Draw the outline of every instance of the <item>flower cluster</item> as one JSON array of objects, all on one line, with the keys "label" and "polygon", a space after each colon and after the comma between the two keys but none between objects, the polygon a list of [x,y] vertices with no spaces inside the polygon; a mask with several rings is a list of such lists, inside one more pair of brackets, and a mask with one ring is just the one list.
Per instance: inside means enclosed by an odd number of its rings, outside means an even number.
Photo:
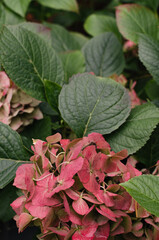
[{"label": "flower cluster", "polygon": [[[11,205],[16,213],[15,219],[20,233],[28,225],[32,222],[37,226],[40,226],[42,234],[38,238],[45,240],[53,240],[57,239],[64,240],[96,240],[115,239],[116,236],[121,235],[125,239],[134,239],[139,238],[143,240],[147,239],[145,233],[144,228],[145,224],[152,226],[153,230],[150,228],[146,230],[150,237],[155,235],[158,230],[154,219],[134,201],[128,193],[119,184],[143,173],[135,168],[135,160],[130,157],[126,162],[127,152],[125,149],[117,153],[112,152],[110,146],[105,140],[101,134],[96,133],[92,133],[85,137],[71,141],[67,139],[61,139],[61,135],[58,133],[46,138],[46,142],[39,140],[34,140],[34,144],[32,147],[34,154],[31,158],[31,163],[21,165],[17,170],[14,182],[14,186],[22,190],[23,195],[16,199]],[[139,220],[144,217],[144,223]],[[124,165],[122,160],[126,161]]]},{"label": "flower cluster", "polygon": [[0,121],[8,125],[14,130],[18,130],[19,131],[23,129],[23,127],[28,125],[32,123],[34,119],[38,120],[43,118],[43,114],[37,106],[41,103],[37,100],[29,96],[16,86],[15,85],[8,77],[5,72],[1,71],[0,74]]}]

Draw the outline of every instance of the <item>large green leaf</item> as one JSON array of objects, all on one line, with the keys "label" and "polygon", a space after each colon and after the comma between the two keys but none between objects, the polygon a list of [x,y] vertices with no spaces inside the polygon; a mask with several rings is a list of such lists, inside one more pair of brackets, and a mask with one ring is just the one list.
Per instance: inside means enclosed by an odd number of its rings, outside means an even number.
[{"label": "large green leaf", "polygon": [[158,189],[159,185],[159,176],[147,175],[140,175],[142,176],[135,177],[124,183],[120,184],[120,185],[124,187],[133,198],[143,207],[149,212],[159,217],[159,193]]},{"label": "large green leaf", "polygon": [[78,5],[76,1],[77,0],[59,0],[61,1],[55,0],[38,0],[38,2],[44,6],[57,9],[69,11],[76,12],[78,12]]},{"label": "large green leaf", "polygon": [[141,33],[149,35],[155,38],[157,37],[158,21],[158,20],[155,14],[149,9],[143,6],[136,4],[124,4],[117,7],[116,15],[117,19],[117,23],[119,30],[123,35],[126,38],[136,43],[138,43],[139,34]]},{"label": "large green leaf", "polygon": [[21,139],[19,134],[15,131],[14,131],[8,126],[0,122],[0,188],[2,188],[6,186],[14,177],[15,176],[15,172],[18,166],[24,163],[28,160],[29,162],[30,155],[26,149],[24,147]]},{"label": "large green leaf", "polygon": [[153,37],[147,36],[142,34],[142,36],[140,36],[139,43],[139,57],[140,59],[147,69],[152,75],[158,84],[159,84],[159,67],[158,69],[159,61],[159,42],[153,39],[151,38]]},{"label": "large green leaf", "polygon": [[44,25],[39,23],[29,22],[22,22],[24,23],[20,23],[19,26],[20,26],[27,29],[28,30],[39,35],[39,36],[47,42],[47,44],[50,44],[51,46],[51,31],[48,27]]},{"label": "large green leaf", "polygon": [[93,36],[95,36],[105,32],[113,32],[120,40],[121,38],[121,36],[118,30],[117,26],[116,21],[113,17],[103,15],[95,14],[91,14],[86,20],[84,24],[84,28],[86,31],[88,33]]},{"label": "large green leaf", "polygon": [[83,48],[83,52],[86,60],[86,70],[89,72],[93,72],[98,76],[107,77],[113,74],[120,74],[123,70],[125,63],[121,44],[113,33],[104,33],[93,38],[86,43]]},{"label": "large green leaf", "polygon": [[150,167],[154,165],[155,165],[159,158],[159,126],[154,130],[150,138],[144,146],[144,147],[139,150],[135,155],[135,156],[139,162],[144,163],[146,167]]},{"label": "large green leaf", "polygon": [[76,50],[80,49],[80,45],[77,41],[65,28],[61,26],[56,24],[51,24],[53,25],[50,25],[52,29],[51,31],[52,45],[54,49],[58,52],[63,52],[71,50]]},{"label": "large green leaf", "polygon": [[132,111],[129,117],[123,125],[117,131],[113,133],[109,136],[107,136],[107,140],[110,144],[113,150],[113,151],[117,152],[123,149],[127,149],[129,154],[135,153],[138,150],[145,145],[151,134],[154,129],[159,122],[159,111],[153,104],[149,103],[135,107]]},{"label": "large green leaf", "polygon": [[22,27],[18,26],[9,26],[4,28],[0,37],[0,58],[4,68],[7,73],[12,80],[17,85],[29,95],[33,96],[33,97],[43,101],[45,98],[44,84],[43,83],[45,79],[55,82],[59,84],[63,84],[64,76],[63,69],[61,61],[51,46],[47,45],[45,41],[35,34]]},{"label": "large green leaf", "polygon": [[98,132],[102,134],[110,133],[118,128],[125,121],[129,114],[130,110],[130,101],[129,96],[125,88],[113,80],[108,78],[98,78],[90,74],[87,73],[83,74],[78,74],[73,77],[68,85],[64,85],[60,94],[59,101],[59,109],[63,118],[69,125],[74,131],[79,138],[83,135],[86,135],[92,132]]},{"label": "large green leaf", "polygon": [[68,83],[69,78],[72,77],[73,74],[81,73],[85,72],[85,60],[83,55],[81,51],[73,51],[71,52],[65,53],[60,55],[63,65],[65,74],[65,83]]},{"label": "large green leaf", "polygon": [[18,14],[23,17],[25,16],[26,12],[31,1],[32,0],[13,0],[15,1],[11,0],[3,0],[7,7],[9,8],[14,12]]}]

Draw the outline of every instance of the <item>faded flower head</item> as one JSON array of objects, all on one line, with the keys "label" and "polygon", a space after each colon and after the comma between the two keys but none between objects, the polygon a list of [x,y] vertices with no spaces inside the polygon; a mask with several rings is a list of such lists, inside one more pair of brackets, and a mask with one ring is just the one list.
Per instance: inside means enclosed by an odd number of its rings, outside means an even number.
[{"label": "faded flower head", "polygon": [[38,120],[43,118],[43,115],[38,106],[40,102],[37,100],[29,96],[16,86],[15,85],[8,77],[4,71],[1,71],[0,74],[0,121],[10,126],[13,130],[17,130],[19,131],[23,129],[23,127],[28,125],[32,123],[34,119]]}]

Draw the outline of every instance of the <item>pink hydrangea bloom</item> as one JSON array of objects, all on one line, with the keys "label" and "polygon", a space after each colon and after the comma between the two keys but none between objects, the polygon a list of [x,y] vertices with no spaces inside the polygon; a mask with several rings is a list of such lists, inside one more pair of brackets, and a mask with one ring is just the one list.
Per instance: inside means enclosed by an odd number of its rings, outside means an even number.
[{"label": "pink hydrangea bloom", "polygon": [[[23,195],[14,201],[11,205],[16,214],[14,218],[20,231],[22,231],[31,222],[35,222],[39,224],[42,234],[39,238],[43,240],[54,239],[58,236],[58,239],[65,240],[69,239],[88,240],[99,240],[112,239],[116,236],[121,235],[123,239],[128,239],[129,235],[134,239],[138,238],[146,240],[144,236],[146,226],[151,226],[150,230],[146,233],[152,239],[158,236],[159,227],[158,226],[158,219],[153,218],[134,201],[124,188],[119,185],[121,183],[135,176],[141,175],[141,172],[135,168],[136,161],[131,158],[127,160],[125,165],[122,161],[127,158],[127,150],[123,150],[117,153],[111,151],[110,145],[106,141],[102,135],[97,133],[92,133],[85,137],[71,141],[66,139],[62,140],[60,134],[47,137],[46,141],[34,140],[34,146],[31,147],[34,152],[30,164],[23,164],[18,168],[14,182],[15,186],[22,190]],[[144,221],[141,225],[137,218],[142,218]]]}]

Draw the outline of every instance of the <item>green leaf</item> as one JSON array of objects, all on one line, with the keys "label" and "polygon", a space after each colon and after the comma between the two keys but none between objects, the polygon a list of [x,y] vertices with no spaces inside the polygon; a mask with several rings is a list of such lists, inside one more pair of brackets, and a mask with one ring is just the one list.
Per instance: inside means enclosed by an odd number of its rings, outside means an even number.
[{"label": "green leaf", "polygon": [[157,11],[157,9],[159,5],[159,0],[136,0],[136,3],[145,5],[146,6],[150,8],[154,11]]},{"label": "green leaf", "polygon": [[[25,130],[20,134],[22,134],[22,138],[25,145],[30,151],[31,149],[31,145],[33,145],[33,140],[31,139],[39,139],[45,141],[46,139],[46,137],[50,136],[52,133],[52,123],[50,117],[46,116],[48,117],[45,117],[41,120],[34,121],[33,124],[32,124],[25,128]],[[26,137],[26,139],[23,138]]]},{"label": "green leaf", "polygon": [[9,8],[14,12],[18,14],[23,17],[25,16],[26,12],[31,1],[32,0],[13,0],[15,1],[11,0],[3,0],[7,7]]},{"label": "green leaf", "polygon": [[121,35],[118,30],[117,26],[116,21],[113,17],[109,16],[102,15],[96,14],[91,14],[86,20],[84,24],[84,28],[86,32],[93,36],[95,36],[105,32],[113,32],[120,41],[121,39]]},{"label": "green leaf", "polygon": [[65,74],[65,83],[68,83],[69,78],[72,77],[73,74],[81,73],[85,72],[85,60],[83,55],[82,52],[78,51],[73,51],[71,52],[65,53],[60,55],[61,59],[62,60]]},{"label": "green leaf", "polygon": [[138,150],[145,145],[154,129],[159,122],[159,111],[153,104],[149,103],[148,103],[136,107],[132,110],[130,115],[124,124],[116,131],[109,136],[107,136],[107,140],[111,146],[113,150],[113,151],[117,152],[123,149],[127,149],[129,154],[133,154],[134,153]]},{"label": "green leaf", "polygon": [[82,34],[77,32],[70,32],[71,36],[72,35],[76,42],[78,42],[78,43],[81,49],[84,45],[85,43],[86,45],[86,43],[89,39],[89,38]]},{"label": "green leaf", "polygon": [[159,217],[159,193],[158,189],[159,185],[159,176],[147,175],[140,175],[142,176],[135,177],[124,183],[120,184],[120,185],[124,187],[133,198],[144,208],[149,212],[153,214],[158,217]]},{"label": "green leaf", "polygon": [[135,154],[135,158],[140,162],[146,165],[146,167],[150,167],[154,165],[155,165],[159,158],[159,137],[158,139],[159,133],[159,125],[154,131],[144,147],[143,147]]},{"label": "green leaf", "polygon": [[158,85],[159,83],[159,67],[158,69],[159,61],[159,42],[154,40],[150,37],[145,35],[141,35],[141,36],[139,40],[139,57],[140,59],[147,69],[151,74],[154,78],[154,81],[155,79]]},{"label": "green leaf", "polygon": [[76,50],[80,49],[80,45],[77,41],[65,28],[61,26],[56,24],[51,24],[53,25],[50,25],[52,29],[51,31],[52,45],[54,49],[58,52],[63,52],[71,50]]},{"label": "green leaf", "polygon": [[38,0],[39,3],[46,7],[47,7],[63,10],[70,11],[78,13],[79,9],[78,11],[78,5],[76,1],[77,0],[59,0],[61,1],[53,0]]},{"label": "green leaf", "polygon": [[110,133],[119,127],[125,121],[129,114],[130,110],[130,101],[129,96],[126,89],[112,79],[104,78],[98,78],[90,74],[87,73],[83,74],[78,74],[73,77],[68,85],[64,85],[61,91],[59,98],[59,109],[63,118],[69,125],[74,131],[79,138],[83,135],[86,135],[92,132],[98,132],[102,134]]},{"label": "green leaf", "polygon": [[2,222],[6,222],[13,218],[13,217],[15,214],[15,213],[10,205],[14,200],[18,197],[16,193],[16,188],[14,187],[10,184],[5,187],[5,188],[0,191],[0,219]]},{"label": "green leaf", "polygon": [[157,38],[158,20],[155,14],[149,9],[143,6],[136,4],[125,4],[117,7],[116,16],[117,20],[117,24],[120,32],[122,33],[124,37],[136,43],[138,43],[138,38],[141,33],[149,35],[153,37],[153,38]]},{"label": "green leaf", "polygon": [[154,80],[150,80],[150,82],[149,80],[145,87],[145,91],[148,97],[152,100],[159,99],[159,85],[157,85],[157,84]]},{"label": "green leaf", "polygon": [[57,112],[59,112],[58,107],[58,97],[60,93],[61,89],[61,86],[56,83],[46,80],[45,79],[44,85],[45,83],[45,90],[47,101],[53,109]]},{"label": "green leaf", "polygon": [[61,61],[54,51],[45,41],[35,34],[22,27],[18,26],[9,26],[4,28],[0,38],[0,58],[3,66],[5,70],[9,76],[12,80],[18,86],[25,92],[35,98],[40,100],[45,101],[44,80],[45,79],[55,82],[59,84],[63,84],[64,75]]},{"label": "green leaf", "polygon": [[30,159],[30,154],[26,150],[23,145],[22,141],[19,134],[15,131],[14,131],[8,126],[7,125],[0,122],[0,140],[1,138],[0,145],[0,188],[2,188],[6,186],[14,177],[15,176],[15,172],[18,166],[24,163],[28,160]]},{"label": "green leaf", "polygon": [[113,33],[103,33],[105,34],[100,34],[100,35],[93,38],[86,43],[83,48],[83,52],[86,60],[86,71],[90,72],[94,72],[97,76],[107,77],[115,73],[119,75],[123,70],[125,65],[124,57],[121,44]]}]

